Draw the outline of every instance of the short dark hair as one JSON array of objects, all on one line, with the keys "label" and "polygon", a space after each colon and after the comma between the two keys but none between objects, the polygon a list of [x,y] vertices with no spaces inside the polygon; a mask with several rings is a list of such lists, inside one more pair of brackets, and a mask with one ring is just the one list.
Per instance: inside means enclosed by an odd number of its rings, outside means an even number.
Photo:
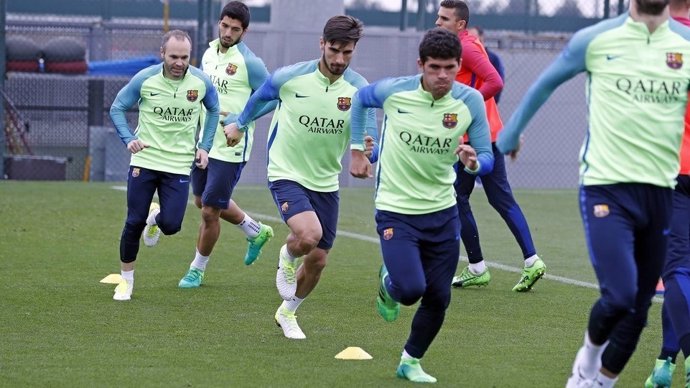
[{"label": "short dark hair", "polygon": [[170,39],[174,37],[177,40],[183,40],[185,39],[190,42],[191,46],[192,42],[190,35],[186,32],[181,30],[171,30],[163,35],[161,47],[162,50],[165,50],[167,43]]},{"label": "short dark hair", "polygon": [[437,27],[426,32],[419,46],[419,57],[422,63],[425,63],[429,58],[440,59],[455,59],[459,62],[462,51],[461,45],[457,35],[445,29]]},{"label": "short dark hair", "polygon": [[469,25],[469,20],[470,14],[468,4],[461,0],[443,0],[440,4],[441,7],[454,9],[455,15],[460,20],[464,20]]},{"label": "short dark hair", "polygon": [[248,7],[243,3],[239,1],[231,1],[225,5],[220,13],[219,20],[221,20],[226,16],[232,19],[238,20],[242,23],[242,28],[246,30],[249,25],[250,21],[250,12]]},{"label": "short dark hair", "polygon": [[348,43],[353,42],[356,44],[363,34],[363,23],[358,19],[351,16],[343,15],[339,15],[331,18],[325,24],[323,31],[323,40],[329,43],[340,42]]}]

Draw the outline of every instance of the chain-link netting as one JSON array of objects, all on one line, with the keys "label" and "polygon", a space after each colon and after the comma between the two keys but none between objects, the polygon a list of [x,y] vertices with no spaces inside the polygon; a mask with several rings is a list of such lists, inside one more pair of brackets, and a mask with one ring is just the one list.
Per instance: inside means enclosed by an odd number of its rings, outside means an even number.
[{"label": "chain-link netting", "polygon": [[[109,76],[86,74],[66,74],[46,72],[44,63],[37,72],[8,71],[5,83],[5,91],[14,110],[22,116],[20,127],[25,129],[24,137],[33,155],[51,157],[64,164],[64,175],[55,179],[81,180],[125,180],[129,156],[112,127],[108,112],[114,97],[131,76]],[[528,128],[525,146],[518,163],[508,163],[510,180],[515,187],[548,188],[573,187],[577,186],[577,153],[586,129],[586,109],[583,80],[580,76],[562,86],[536,116]],[[18,37],[31,40],[40,48],[57,38],[69,38],[84,47],[87,62],[126,60],[135,57],[158,57],[161,34],[160,26],[134,20],[113,22],[86,18],[73,18],[46,23],[44,18],[32,20],[29,15],[8,20],[7,38]],[[570,34],[512,32],[508,30],[486,29],[485,45],[500,56],[506,69],[505,86],[499,106],[505,122],[530,85],[566,44]],[[417,46],[422,32],[367,26],[364,37],[359,43],[351,66],[371,82],[386,77],[416,73]],[[316,58],[320,55],[318,32],[277,30],[265,23],[253,23],[245,39],[249,47],[264,60],[270,72],[283,65]],[[254,151],[250,162],[243,172],[242,183],[263,184],[266,179],[265,167],[266,151],[260,144],[265,144],[270,115],[258,122]],[[491,7],[512,7],[515,0],[481,1],[478,15],[491,11]],[[585,15],[603,13],[602,2],[577,2]],[[192,22],[182,22],[170,27],[186,29],[194,39],[197,33]],[[340,177],[343,185],[370,184],[350,178],[346,173]],[[136,127],[136,109],[127,115],[132,128]],[[22,164],[17,162],[15,169],[6,169],[6,175],[16,174]],[[14,150],[6,148],[5,155],[11,157],[18,155]],[[11,115],[5,114],[6,125],[13,120]]]}]

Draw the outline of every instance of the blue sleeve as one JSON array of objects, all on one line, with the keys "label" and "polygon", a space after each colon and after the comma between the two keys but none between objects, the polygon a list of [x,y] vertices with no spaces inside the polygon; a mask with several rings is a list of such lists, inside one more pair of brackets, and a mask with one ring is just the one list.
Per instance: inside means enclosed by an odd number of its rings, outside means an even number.
[{"label": "blue sleeve", "polygon": [[206,93],[202,102],[206,109],[205,121],[202,128],[203,134],[203,141],[198,146],[198,148],[203,149],[209,152],[212,148],[215,132],[218,124],[220,112],[220,105],[217,92],[210,79],[205,73],[199,71],[194,73],[199,75],[203,80],[206,87]]},{"label": "blue sleeve", "polygon": [[375,142],[374,145],[372,152],[372,153],[368,158],[370,162],[371,163],[375,163],[378,161],[379,157],[379,146],[377,142]]},{"label": "blue sleeve", "polygon": [[[376,116],[376,111],[374,107],[369,107],[366,113],[366,122],[365,126],[366,134],[370,136],[377,142],[378,138],[378,128]],[[351,69],[348,69],[344,75],[344,79],[359,90],[369,85],[368,81],[363,76]]]},{"label": "blue sleeve", "polygon": [[118,93],[110,108],[110,117],[122,142],[126,145],[138,137],[130,130],[125,113],[138,102],[141,96],[141,88],[144,81],[157,73],[156,69],[161,66],[155,66],[155,68],[148,68],[141,71],[134,76]]},{"label": "blue sleeve", "polygon": [[464,168],[468,173],[482,176],[488,174],[493,170],[494,158],[491,143],[491,139],[489,126],[486,114],[485,103],[481,94],[474,90],[468,90],[467,94],[464,98],[465,103],[472,114],[472,121],[467,131],[469,141],[477,154],[477,160],[479,164],[479,170],[474,172]]},{"label": "blue sleeve", "polygon": [[557,87],[577,74],[586,70],[585,58],[587,47],[593,38],[592,34],[586,34],[587,30],[582,30],[573,36],[571,40],[558,57],[541,75],[530,88],[514,113],[499,134],[496,145],[501,153],[506,153],[516,150],[519,144],[519,139],[527,124],[534,115],[550,96]]},{"label": "blue sleeve", "polygon": [[365,136],[368,134],[378,140],[375,113],[374,108],[382,108],[385,96],[377,96],[377,88],[380,88],[381,82],[376,83],[362,87],[353,95],[351,110],[351,145],[363,145]]},{"label": "blue sleeve", "polygon": [[267,105],[273,102],[273,109],[279,97],[279,87],[276,87],[273,83],[273,76],[270,76],[251,96],[247,102],[243,110],[238,117],[236,121],[239,128],[247,127],[246,125],[262,116],[262,112],[266,115],[268,109]]},{"label": "blue sleeve", "polygon": [[690,28],[687,26],[673,19],[669,19],[669,26],[670,30],[676,33],[681,36],[686,40],[690,40]]},{"label": "blue sleeve", "polygon": [[257,90],[252,94],[245,107],[236,120],[237,126],[242,130],[250,122],[255,120],[273,110],[278,102],[280,89],[287,82],[295,77],[315,71],[317,68],[319,59],[310,61],[302,62],[281,68],[277,70],[265,80]]},{"label": "blue sleeve", "polygon": [[248,80],[250,88],[255,91],[268,79],[269,73],[263,61],[248,50],[243,50],[246,65],[248,73]]}]

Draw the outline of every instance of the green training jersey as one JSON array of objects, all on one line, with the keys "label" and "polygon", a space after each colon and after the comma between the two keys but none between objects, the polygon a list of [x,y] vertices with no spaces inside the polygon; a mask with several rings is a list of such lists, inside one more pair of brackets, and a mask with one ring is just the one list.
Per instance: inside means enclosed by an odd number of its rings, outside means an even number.
[{"label": "green training jersey", "polygon": [[[242,111],[251,94],[260,87],[263,82],[267,79],[269,74],[263,61],[258,57],[242,42],[228,48],[224,54],[219,51],[219,38],[210,43],[202,59],[202,69],[210,78],[218,93],[221,111],[236,115]],[[221,120],[215,133],[213,144],[209,157],[219,160],[236,163],[245,162],[250,158],[253,142],[253,135],[256,123],[250,121],[245,135],[238,144],[228,148],[223,126],[224,120]]]},{"label": "green training jersey", "polygon": [[[280,68],[274,73],[250,99],[237,121],[240,128],[260,116],[266,105],[272,101],[280,100],[274,113],[268,140],[268,181],[287,180],[294,181],[311,190],[321,192],[330,192],[337,191],[339,187],[338,176],[342,168],[341,161],[350,141],[350,112],[352,95],[360,88],[367,85],[367,81],[352,69],[347,68],[342,76],[333,83],[319,71],[319,59]],[[371,109],[367,116],[367,129],[374,133],[376,129],[375,112]]]},{"label": "green training jersey", "polygon": [[484,101],[480,93],[471,87],[454,82],[452,89],[443,97],[435,100],[431,94],[423,89],[420,75],[381,80],[361,89],[355,96],[352,109],[352,144],[361,144],[364,136],[364,108],[382,108],[385,114],[380,139],[379,161],[377,166],[375,203],[376,209],[411,215],[428,214],[456,206],[456,196],[454,186],[456,175],[454,167],[458,161],[455,151],[463,135],[468,134],[472,147],[477,151],[478,170],[467,172],[485,175],[492,170],[494,161]]},{"label": "green training jersey", "polygon": [[497,146],[503,152],[514,150],[519,142],[519,136],[529,120],[557,86],[580,72],[587,71],[587,99],[589,114],[589,126],[580,154],[580,176],[582,185],[600,185],[620,183],[646,183],[664,187],[674,187],[679,167],[679,154],[690,82],[690,65],[683,62],[690,57],[690,29],[673,20],[665,22],[651,34],[645,24],[635,21],[626,14],[611,20],[604,21],[576,33],[559,57],[540,77],[530,89],[524,99],[499,136]]},{"label": "green training jersey", "polygon": [[[122,141],[126,145],[137,138],[149,146],[131,157],[130,165],[170,173],[189,175],[196,152],[195,141],[202,105],[209,111],[202,128],[205,138],[210,140],[201,142],[198,147],[209,151],[212,146],[210,139],[218,124],[219,114],[219,106],[217,94],[208,77],[197,68],[190,66],[182,79],[174,80],[163,77],[163,64],[157,64],[140,71],[120,90],[111,107],[110,116]],[[130,129],[124,113],[137,103],[139,107],[138,125],[134,133]]]}]

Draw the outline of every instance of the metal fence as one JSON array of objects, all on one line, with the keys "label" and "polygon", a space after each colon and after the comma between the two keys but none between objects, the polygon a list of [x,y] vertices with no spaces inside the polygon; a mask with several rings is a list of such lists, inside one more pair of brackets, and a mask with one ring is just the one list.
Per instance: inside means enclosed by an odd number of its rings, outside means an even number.
[{"label": "metal fence", "polygon": [[[30,127],[26,138],[34,155],[54,157],[64,162],[64,175],[56,179],[121,180],[125,177],[129,156],[113,130],[107,112],[117,92],[129,79],[125,77],[97,77],[91,76],[9,72],[5,82],[5,92]],[[568,188],[577,186],[577,154],[586,126],[586,111],[583,80],[579,77],[560,88],[534,119],[527,134],[527,141],[518,163],[508,163],[509,175],[514,187],[547,188]],[[6,36],[24,36],[41,44],[56,36],[69,36],[86,45],[89,58],[108,59],[122,59],[134,56],[157,55],[160,44],[160,25],[123,25],[115,23],[95,23],[84,18],[81,25],[62,26],[58,19],[49,27],[35,23],[8,23]],[[506,70],[506,84],[499,107],[506,121],[528,87],[559,52],[568,39],[567,35],[527,35],[519,33],[488,31],[486,44],[502,57]],[[402,32],[392,28],[367,27],[365,38],[360,41],[351,66],[371,81],[386,77],[416,73],[417,46],[422,33],[412,31]],[[298,30],[291,31],[275,30],[268,24],[254,23],[245,39],[250,48],[265,61],[270,72],[280,66],[319,57],[318,33]],[[242,178],[243,184],[265,184],[265,147],[257,146]],[[265,144],[269,117],[260,120],[257,126],[256,145]],[[341,185],[372,184],[351,178],[346,173],[341,175]],[[173,24],[172,28],[184,28],[195,34],[194,28],[184,24],[178,26]],[[136,123],[136,112],[130,112],[129,119],[133,128]]]}]

